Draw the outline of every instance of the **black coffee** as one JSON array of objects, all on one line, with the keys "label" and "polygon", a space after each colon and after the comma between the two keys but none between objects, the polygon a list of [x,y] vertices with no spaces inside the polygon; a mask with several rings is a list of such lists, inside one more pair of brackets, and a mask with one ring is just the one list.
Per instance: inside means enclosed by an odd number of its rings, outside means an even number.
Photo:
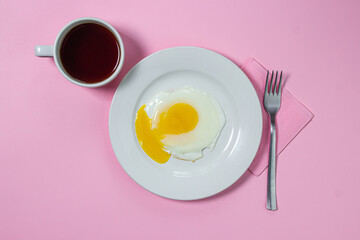
[{"label": "black coffee", "polygon": [[118,41],[110,30],[98,24],[92,23],[85,23],[74,28],[66,35],[62,43],[60,51],[60,58],[64,68],[69,75],[76,79],[86,83],[95,83],[100,82],[112,75],[118,65],[120,57],[120,49]]}]

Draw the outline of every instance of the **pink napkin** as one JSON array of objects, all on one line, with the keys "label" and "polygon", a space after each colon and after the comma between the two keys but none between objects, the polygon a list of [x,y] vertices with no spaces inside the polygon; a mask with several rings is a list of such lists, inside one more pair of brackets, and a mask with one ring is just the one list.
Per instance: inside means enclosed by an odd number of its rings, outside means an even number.
[{"label": "pink napkin", "polygon": [[[278,112],[276,117],[277,125],[277,155],[279,155],[285,148],[296,136],[311,120],[313,118],[313,114],[288,91],[284,87],[282,90],[282,98],[280,110]],[[265,170],[268,165],[270,134],[270,120],[268,114],[263,106],[263,97],[265,86],[267,71],[259,62],[252,58],[248,60],[243,64],[242,63],[241,68],[250,79],[258,95],[262,107],[263,123],[263,130],[262,137],[258,151],[249,169],[253,174],[258,176]]]}]

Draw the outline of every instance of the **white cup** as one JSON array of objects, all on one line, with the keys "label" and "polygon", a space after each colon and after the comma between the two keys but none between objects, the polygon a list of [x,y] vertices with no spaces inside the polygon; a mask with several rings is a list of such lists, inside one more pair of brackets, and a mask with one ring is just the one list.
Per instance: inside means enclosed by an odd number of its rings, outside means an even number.
[{"label": "white cup", "polygon": [[[123,65],[125,56],[123,43],[121,38],[119,34],[114,27],[112,27],[109,23],[97,18],[87,17],[85,18],[81,18],[74,20],[69,23],[60,31],[55,40],[54,45],[39,45],[35,46],[35,55],[41,57],[53,57],[56,65],[59,70],[64,77],[71,82],[80,86],[87,87],[99,87],[107,84],[114,80],[119,73]],[[77,79],[68,74],[65,69],[61,61],[60,55],[60,51],[62,43],[65,37],[73,28],[77,26],[86,23],[95,23],[100,25],[110,30],[115,37],[118,42],[120,49],[120,59],[116,68],[112,74],[107,78],[99,82],[95,83],[87,83]]]}]

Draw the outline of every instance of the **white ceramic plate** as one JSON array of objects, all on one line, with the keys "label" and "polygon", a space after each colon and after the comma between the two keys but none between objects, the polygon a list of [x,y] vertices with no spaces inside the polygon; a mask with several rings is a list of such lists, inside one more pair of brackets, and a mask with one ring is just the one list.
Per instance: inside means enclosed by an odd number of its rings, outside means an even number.
[{"label": "white ceramic plate", "polygon": [[[262,131],[262,119],[260,103],[251,82],[238,66],[220,54],[202,48],[190,47],[176,47],[157,52],[147,57],[134,66],[126,75],[117,89],[112,102],[109,119],[109,129],[111,141],[115,154],[123,168],[131,178],[141,186],[155,194],[168,198],[180,200],[193,200],[208,197],[224,190],[240,178],[250,165],[258,149]],[[157,164],[145,154],[138,143],[135,132],[134,125],[137,110],[159,91],[182,88],[186,86],[190,86],[208,92],[221,104],[227,119],[223,130],[213,151],[204,150],[204,157],[195,162],[179,160],[172,158],[165,164]]]}]

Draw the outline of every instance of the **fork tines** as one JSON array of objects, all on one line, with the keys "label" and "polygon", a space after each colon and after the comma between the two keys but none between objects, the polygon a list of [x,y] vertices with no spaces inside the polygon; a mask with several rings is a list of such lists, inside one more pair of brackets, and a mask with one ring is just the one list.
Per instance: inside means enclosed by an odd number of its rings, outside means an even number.
[{"label": "fork tines", "polygon": [[266,86],[265,93],[268,94],[277,94],[277,95],[281,94],[281,90],[282,76],[282,70],[280,73],[279,84],[277,87],[278,71],[276,71],[275,79],[275,83],[273,84],[274,71],[272,71],[271,76],[270,87],[268,83],[269,75],[269,69],[267,72],[266,82]]}]

